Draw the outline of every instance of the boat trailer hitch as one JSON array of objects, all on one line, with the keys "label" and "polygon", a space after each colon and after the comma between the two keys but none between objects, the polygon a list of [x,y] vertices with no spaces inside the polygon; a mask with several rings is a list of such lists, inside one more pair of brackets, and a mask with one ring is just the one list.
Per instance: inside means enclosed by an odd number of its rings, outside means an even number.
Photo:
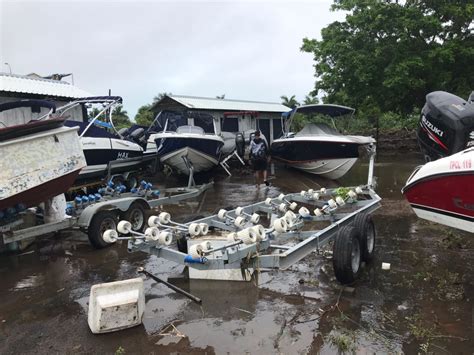
[{"label": "boat trailer hitch", "polygon": [[203,301],[199,298],[174,285],[162,279],[161,279],[145,270],[143,267],[139,267],[137,270],[138,273],[141,273],[149,277],[159,283],[161,283],[170,288],[176,292],[185,296],[195,302],[199,304]]}]

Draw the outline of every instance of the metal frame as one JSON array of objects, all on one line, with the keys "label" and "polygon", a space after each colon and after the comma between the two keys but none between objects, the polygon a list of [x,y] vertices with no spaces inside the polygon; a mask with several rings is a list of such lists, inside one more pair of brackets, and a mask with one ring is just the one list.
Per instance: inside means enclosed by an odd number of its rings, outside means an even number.
[{"label": "metal frame", "polygon": [[[18,219],[0,229],[0,237],[2,237],[4,245],[14,242],[55,232],[71,229],[80,229],[86,232],[96,212],[106,210],[114,210],[127,211],[133,203],[138,202],[149,208],[155,208],[162,205],[171,204],[175,204],[183,200],[193,198],[198,196],[211,187],[213,183],[209,183],[190,188],[188,187],[169,188],[162,191],[162,197],[149,199],[147,196],[139,196],[129,193],[125,193],[115,196],[104,196],[104,200],[90,204],[76,216],[66,218],[60,221],[40,225],[17,230],[7,230],[8,225],[13,228],[22,222],[21,213]],[[32,212],[26,211],[23,214]]]},{"label": "metal frame", "polygon": [[[278,235],[270,228],[266,228],[266,238],[257,243],[247,245],[240,242],[231,243],[217,239],[223,245],[206,252],[206,256],[199,259],[190,259],[190,255],[181,252],[169,246],[164,246],[154,242],[146,242],[142,239],[129,238],[128,247],[130,252],[141,251],[199,270],[214,270],[225,269],[254,268],[286,269],[312,252],[321,248],[333,240],[341,228],[352,223],[356,215],[360,213],[371,213],[380,207],[381,198],[375,193],[373,174],[376,150],[375,145],[369,145],[368,150],[370,158],[368,173],[367,185],[357,187],[363,190],[357,200],[352,200],[343,207],[329,209],[329,213],[319,216],[299,217],[292,230]],[[248,214],[265,213],[270,221],[279,215],[277,204],[284,200],[288,206],[290,201],[310,205],[314,208],[321,208],[325,205],[326,201],[305,196],[298,193],[291,193],[284,196],[283,200],[271,199],[270,204],[260,202],[243,207],[243,211]],[[219,219],[217,214],[184,224],[188,226],[192,223],[207,223],[210,228],[231,232],[239,229],[232,224],[232,220],[236,218],[236,209],[227,211],[226,216],[231,217],[224,221]],[[320,230],[303,230],[304,224],[308,222],[319,222],[321,221],[331,222],[328,226]],[[298,238],[300,242],[293,246],[278,245],[272,244],[276,241],[283,242],[290,239]],[[336,189],[328,189],[321,197],[332,197]],[[211,240],[206,237],[202,237],[203,240]],[[251,226],[249,221],[246,226]],[[200,240],[197,238],[189,240]]]}]

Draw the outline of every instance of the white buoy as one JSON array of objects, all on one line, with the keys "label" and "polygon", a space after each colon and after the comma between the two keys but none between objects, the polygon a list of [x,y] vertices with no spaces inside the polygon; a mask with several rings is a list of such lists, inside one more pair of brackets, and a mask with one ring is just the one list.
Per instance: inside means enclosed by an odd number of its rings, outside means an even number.
[{"label": "white buoy", "polygon": [[237,216],[234,221],[234,225],[239,228],[242,228],[246,223],[246,219],[241,216]]},{"label": "white buoy", "polygon": [[237,207],[235,211],[236,216],[238,216],[242,215],[243,211],[243,207]]},{"label": "white buoy", "polygon": [[258,224],[260,219],[260,215],[256,213],[253,213],[251,217],[250,222],[253,224]]}]

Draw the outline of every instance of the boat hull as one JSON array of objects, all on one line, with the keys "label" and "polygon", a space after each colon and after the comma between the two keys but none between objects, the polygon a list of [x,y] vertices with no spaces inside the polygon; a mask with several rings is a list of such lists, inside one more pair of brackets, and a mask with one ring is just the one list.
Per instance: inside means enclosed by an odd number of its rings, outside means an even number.
[{"label": "boat hull", "polygon": [[82,137],[81,141],[87,165],[80,173],[78,180],[101,177],[107,174],[110,167],[110,174],[116,174],[140,169],[143,165],[143,151],[140,146],[134,143],[122,140],[110,138]]},{"label": "boat hull", "polygon": [[196,173],[210,170],[218,164],[224,142],[223,139],[217,136],[207,136],[201,135],[191,136],[187,136],[176,134],[165,134],[161,135],[159,134],[155,136],[155,142],[158,147],[158,154],[162,163],[170,166],[179,173],[189,175],[189,171],[183,158],[185,156],[192,165]]},{"label": "boat hull", "polygon": [[409,179],[406,186],[402,190],[403,193],[418,217],[459,229],[474,233],[474,150],[468,154],[456,154],[427,164],[415,171]]},{"label": "boat hull", "polygon": [[0,211],[20,204],[26,207],[33,206],[64,192],[70,187],[81,170],[86,164],[76,128],[61,127],[50,130],[6,141],[0,142],[0,192]]},{"label": "boat hull", "polygon": [[287,165],[309,173],[319,175],[329,179],[339,179],[349,171],[358,159],[359,155],[358,149],[360,144],[342,141],[337,142],[310,140],[298,140],[289,138],[276,140],[271,144],[271,152],[272,158]]}]

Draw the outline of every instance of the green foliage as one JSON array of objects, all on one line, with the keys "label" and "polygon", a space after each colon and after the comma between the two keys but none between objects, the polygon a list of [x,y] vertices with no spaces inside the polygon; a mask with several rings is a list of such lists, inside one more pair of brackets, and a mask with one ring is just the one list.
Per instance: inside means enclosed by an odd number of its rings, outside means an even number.
[{"label": "green foliage", "polygon": [[331,344],[337,348],[338,352],[343,354],[348,353],[354,353],[357,349],[357,347],[355,341],[355,335],[353,334],[330,334],[328,338]]},{"label": "green foliage", "polygon": [[134,119],[137,124],[145,126],[150,126],[154,118],[154,114],[151,109],[152,105],[151,104],[147,104],[140,107]]},{"label": "green foliage", "polygon": [[304,100],[303,103],[305,105],[313,104],[317,104],[319,103],[319,99],[316,97],[310,94],[311,95],[306,95]]},{"label": "green foliage", "polygon": [[298,106],[299,106],[299,102],[296,100],[295,95],[293,95],[290,97],[282,95],[280,97],[282,101],[281,103],[286,106],[292,108],[292,109]]},{"label": "green foliage", "polygon": [[[322,40],[304,38],[301,50],[313,54],[317,80],[315,84],[314,96],[321,90],[325,93],[325,102],[342,104],[354,107],[366,114],[369,121],[379,116],[383,122],[382,112],[391,112],[389,119],[394,119],[396,115],[402,119],[410,119],[409,115],[414,109],[422,107],[427,93],[436,90],[444,90],[464,97],[470,92],[474,77],[474,71],[468,69],[474,60],[474,36],[471,29],[474,16],[474,6],[472,2],[460,0],[444,1],[426,0],[388,1],[368,0],[334,0],[333,10],[348,11],[344,22],[333,22],[321,31]],[[411,122],[404,125],[410,126]]]},{"label": "green foliage", "polygon": [[112,117],[113,123],[116,129],[120,129],[126,127],[130,127],[131,123],[126,110],[125,109],[124,111],[122,106],[117,106],[112,112]]},{"label": "green foliage", "polygon": [[160,93],[153,98],[153,101],[151,105],[152,106],[158,102],[166,96],[168,96],[172,95],[172,93],[162,92]]}]

